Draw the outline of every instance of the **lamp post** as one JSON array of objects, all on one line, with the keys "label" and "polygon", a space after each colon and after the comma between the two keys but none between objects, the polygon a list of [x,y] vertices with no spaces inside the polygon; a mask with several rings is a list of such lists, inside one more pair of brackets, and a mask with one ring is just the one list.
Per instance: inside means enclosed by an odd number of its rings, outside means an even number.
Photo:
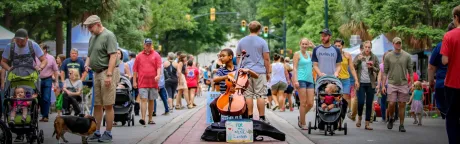
[{"label": "lamp post", "polygon": [[[287,43],[286,44],[287,37],[286,39],[287,35],[286,33],[287,31],[286,25],[286,21],[285,17],[286,19],[286,13],[285,15],[286,11],[286,0],[284,0],[284,5],[283,9],[284,7],[283,18],[283,31],[284,29],[283,36],[283,41],[284,51],[286,51]],[[283,56],[285,57],[286,55],[284,52]]]}]

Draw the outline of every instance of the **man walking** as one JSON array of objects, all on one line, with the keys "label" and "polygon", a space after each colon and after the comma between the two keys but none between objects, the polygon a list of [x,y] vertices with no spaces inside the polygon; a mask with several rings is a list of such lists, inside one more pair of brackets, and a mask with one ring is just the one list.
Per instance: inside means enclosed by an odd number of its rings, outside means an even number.
[{"label": "man walking", "polygon": [[449,65],[447,68],[447,73],[445,81],[445,91],[446,101],[448,101],[448,108],[446,118],[446,126],[449,142],[451,144],[456,144],[460,143],[460,122],[460,105],[455,103],[460,101],[459,92],[460,94],[460,76],[458,73],[460,66],[460,58],[459,56],[460,52],[459,47],[460,49],[460,4],[453,9],[453,20],[456,28],[446,33],[444,36],[441,49],[442,59],[442,63],[445,65]]},{"label": "man walking", "polygon": [[40,87],[42,95],[39,99],[40,110],[43,117],[39,120],[42,122],[48,122],[48,118],[51,102],[51,97],[53,80],[52,76],[54,75],[55,79],[54,78],[55,85],[58,85],[58,67],[54,57],[53,56],[48,54],[48,52],[49,46],[45,45],[42,45],[41,47],[45,57],[46,57],[47,63],[40,73],[39,77],[41,80],[41,85]]},{"label": "man walking", "polygon": [[[256,21],[251,21],[249,25],[250,34],[239,41],[236,52],[238,56],[241,56],[242,51],[246,51],[247,55],[249,55],[242,64],[243,68],[246,68],[252,70],[260,76],[257,78],[249,78],[249,85],[247,89],[243,94],[246,98],[246,102],[248,109],[248,118],[253,119],[253,99],[257,99],[257,106],[260,118],[263,121],[268,122],[265,116],[265,102],[264,98],[267,92],[265,85],[270,78],[270,72],[269,49],[266,41],[258,36],[261,28],[261,24]],[[237,62],[239,64],[239,58]]]},{"label": "man walking", "polygon": [[[113,104],[115,104],[115,99],[117,82],[120,78],[120,74],[119,69],[115,67],[121,62],[117,58],[117,42],[114,34],[103,26],[98,15],[92,15],[85,20],[84,24],[92,34],[89,42],[88,57],[86,60],[85,67],[87,71],[91,68],[94,72],[94,114],[93,114],[97,122],[97,129],[93,136],[88,139],[92,141],[97,140],[100,142],[108,142],[112,141],[112,133],[111,133],[114,117]],[[100,129],[103,113],[103,109],[105,110],[106,130],[102,136],[100,133]]]},{"label": "man walking", "polygon": [[133,82],[133,87],[138,88],[141,99],[141,118],[139,121],[140,124],[145,125],[145,118],[147,106],[148,101],[148,108],[149,120],[148,124],[155,124],[152,118],[154,107],[154,101],[158,98],[159,94],[158,91],[161,72],[161,57],[153,48],[151,39],[148,38],[144,40],[144,50],[138,54],[133,68],[134,73]]},{"label": "man walking", "polygon": [[332,34],[332,32],[328,29],[324,29],[320,32],[321,36],[322,45],[320,45],[313,49],[312,58],[314,71],[318,74],[319,78],[320,77],[328,75],[333,75],[337,77],[340,71],[340,64],[342,61],[342,56],[340,50],[334,46],[331,45],[330,41]]},{"label": "man walking", "polygon": [[[388,112],[389,116],[389,121],[387,125],[387,129],[392,129],[394,120],[395,104],[398,103],[398,110],[400,121],[399,132],[406,132],[404,125],[406,103],[409,102],[410,96],[409,94],[410,88],[413,83],[413,70],[411,58],[410,54],[402,50],[402,40],[398,37],[393,38],[394,51],[390,52],[385,56],[384,65],[384,74],[382,79],[384,84],[388,79],[388,89],[382,86],[382,92],[387,94],[387,100],[389,103]],[[410,75],[409,79],[407,79],[406,74]],[[408,81],[410,81],[410,85],[408,85]]]}]

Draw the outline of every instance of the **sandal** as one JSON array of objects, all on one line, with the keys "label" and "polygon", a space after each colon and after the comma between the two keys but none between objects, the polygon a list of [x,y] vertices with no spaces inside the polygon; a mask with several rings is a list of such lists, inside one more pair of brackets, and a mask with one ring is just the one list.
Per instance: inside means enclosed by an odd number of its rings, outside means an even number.
[{"label": "sandal", "polygon": [[150,125],[152,125],[157,124],[153,121],[149,121],[148,124]]},{"label": "sandal", "polygon": [[275,106],[272,110],[275,111],[278,107],[279,109],[279,106]]},{"label": "sandal", "polygon": [[189,109],[190,109],[194,108],[192,104],[187,106],[188,108]]},{"label": "sandal", "polygon": [[300,117],[298,117],[298,125],[301,130],[307,130],[309,129],[305,126],[307,125],[301,125],[300,121]]},{"label": "sandal", "polygon": [[365,128],[367,130],[373,130],[373,128],[372,128],[368,125],[366,125]]},{"label": "sandal", "polygon": [[361,118],[358,118],[358,120],[356,124],[356,127],[359,127],[357,128],[361,127]]},{"label": "sandal", "polygon": [[142,119],[140,119],[139,122],[141,125],[145,125],[145,121]]},{"label": "sandal", "polygon": [[175,106],[176,110],[180,110],[184,107],[177,105]]},{"label": "sandal", "polygon": [[413,123],[414,125],[419,123],[418,122],[416,119]]}]

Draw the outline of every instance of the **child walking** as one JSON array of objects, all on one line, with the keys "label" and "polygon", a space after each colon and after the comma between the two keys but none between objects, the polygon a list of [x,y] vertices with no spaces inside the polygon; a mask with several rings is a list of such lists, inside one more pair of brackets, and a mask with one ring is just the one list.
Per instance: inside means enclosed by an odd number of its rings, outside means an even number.
[{"label": "child walking", "polygon": [[[422,85],[420,81],[416,81],[414,84],[414,90],[410,99],[411,105],[411,111],[410,109],[411,114],[414,118],[414,123],[412,124],[417,124],[420,126],[422,125],[422,121],[423,105],[424,98],[423,95],[423,90]],[[417,121],[417,114],[419,118]]]}]

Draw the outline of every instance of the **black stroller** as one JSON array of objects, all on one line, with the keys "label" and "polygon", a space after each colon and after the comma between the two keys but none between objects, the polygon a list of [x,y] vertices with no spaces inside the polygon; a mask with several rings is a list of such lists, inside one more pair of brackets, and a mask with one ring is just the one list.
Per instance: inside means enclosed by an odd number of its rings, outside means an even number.
[{"label": "black stroller", "polygon": [[[115,105],[113,106],[114,110],[114,123],[117,122],[121,122],[123,127],[127,122],[129,127],[130,125],[134,126],[135,121],[134,120],[134,106],[135,102],[132,96],[132,86],[129,79],[128,78],[124,76],[120,76],[120,83],[118,83],[122,85],[126,88],[117,88],[116,91]],[[103,126],[105,126],[105,119],[104,117]]]},{"label": "black stroller", "polygon": [[[311,126],[311,122],[309,122],[308,127],[308,134],[311,134],[311,129],[317,129],[324,130],[324,134],[327,135],[328,133],[331,135],[335,134],[334,131],[338,129],[343,130],[345,135],[347,135],[347,125],[348,124],[344,123],[342,128],[340,129],[338,128],[339,122],[342,122],[341,115],[341,102],[334,108],[329,111],[323,111],[321,107],[320,101],[320,96],[325,95],[325,89],[327,85],[328,84],[332,84],[330,83],[337,85],[338,89],[338,93],[333,94],[334,97],[341,96],[342,94],[342,85],[341,81],[337,78],[333,76],[324,76],[320,78],[317,81],[315,85],[316,95],[316,106],[315,123],[314,127]],[[318,122],[318,127],[317,125]]]},{"label": "black stroller", "polygon": [[[11,123],[10,128],[11,132],[16,134],[18,136],[24,135],[29,143],[33,143],[35,142],[40,143],[44,143],[44,137],[43,130],[39,130],[38,119],[39,114],[38,103],[38,97],[40,97],[40,81],[38,77],[39,73],[33,67],[23,66],[16,66],[7,74],[7,78],[5,88],[5,95],[4,106],[5,110],[4,115],[4,121],[10,123]],[[12,122],[10,118],[10,113],[14,105],[22,107],[23,106],[27,106],[27,116],[23,121],[22,113],[22,109],[17,109],[16,114]],[[14,94],[15,88],[23,88],[25,93],[25,98],[13,98]],[[35,94],[38,95],[36,99],[31,96]],[[31,103],[28,107],[26,103]]]}]

